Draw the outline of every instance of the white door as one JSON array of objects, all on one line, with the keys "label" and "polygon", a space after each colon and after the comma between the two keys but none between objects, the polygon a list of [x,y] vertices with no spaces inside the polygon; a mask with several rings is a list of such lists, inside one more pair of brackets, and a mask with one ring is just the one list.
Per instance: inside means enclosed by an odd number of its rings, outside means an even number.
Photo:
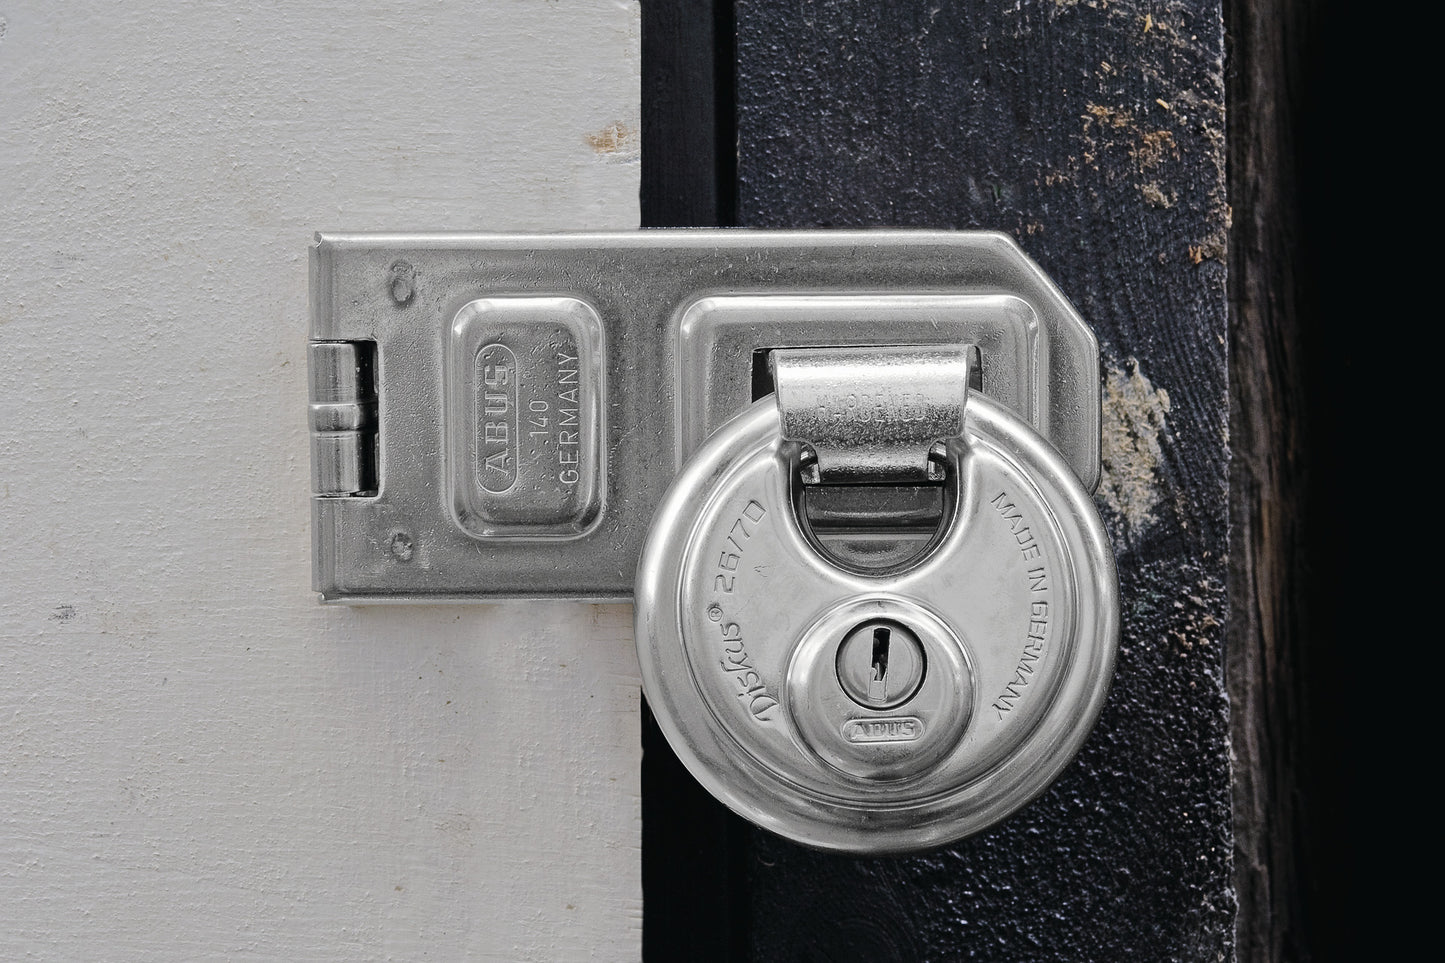
[{"label": "white door", "polygon": [[557,230],[634,228],[638,222],[639,22],[636,0],[235,3],[16,0],[0,8],[0,682],[0,959],[368,959],[625,960],[640,956],[639,692],[628,607],[569,604],[370,608],[320,607],[311,591],[306,403],[307,246],[314,230]]}]

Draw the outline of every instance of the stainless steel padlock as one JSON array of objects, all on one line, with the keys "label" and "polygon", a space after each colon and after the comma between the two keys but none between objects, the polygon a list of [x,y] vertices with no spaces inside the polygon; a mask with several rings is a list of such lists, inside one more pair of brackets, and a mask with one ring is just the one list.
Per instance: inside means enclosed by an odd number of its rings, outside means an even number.
[{"label": "stainless steel padlock", "polygon": [[1117,578],[1105,530],[1087,492],[1061,455],[1025,421],[969,387],[969,354],[964,348],[933,346],[776,350],[771,357],[776,390],[717,430],[687,463],[661,502],[640,561],[636,585],[637,636],[645,693],[672,747],[697,779],[735,812],[776,833],[814,847],[861,853],[905,852],[940,845],[993,825],[1043,791],[1080,748],[1101,709],[1112,673],[1118,634]]}]

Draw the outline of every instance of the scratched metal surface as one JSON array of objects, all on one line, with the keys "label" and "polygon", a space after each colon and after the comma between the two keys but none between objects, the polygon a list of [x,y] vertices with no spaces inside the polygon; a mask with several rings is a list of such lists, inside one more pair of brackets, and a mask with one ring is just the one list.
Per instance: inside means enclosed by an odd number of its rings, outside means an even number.
[{"label": "scratched metal surface", "polygon": [[999,828],[938,853],[902,859],[861,860],[814,853],[753,829],[742,836],[745,895],[731,914],[744,923],[747,958],[793,960],[1227,960],[1233,958],[1228,716],[1222,677],[1227,515],[1224,109],[1221,8],[1216,0],[1161,3],[1034,0],[932,6],[834,0],[787,5],[744,0],[737,5],[738,221],[758,227],[893,225],[999,229],[1012,232],[1073,300],[1100,338],[1105,368],[1104,480],[1098,496],[1119,560],[1124,631],[1114,687],[1097,727],[1076,761],[1048,792]]}]

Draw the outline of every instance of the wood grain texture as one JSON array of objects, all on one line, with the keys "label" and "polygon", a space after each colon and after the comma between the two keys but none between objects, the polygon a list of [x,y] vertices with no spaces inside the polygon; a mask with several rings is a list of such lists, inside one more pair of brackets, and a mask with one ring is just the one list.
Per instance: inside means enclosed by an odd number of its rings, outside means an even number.
[{"label": "wood grain texture", "polygon": [[309,590],[306,322],[307,246],[314,229],[624,229],[637,226],[638,12],[634,3],[440,2],[409,6],[160,2],[143,4],[7,2],[0,14],[0,336],[0,544],[0,959],[629,960],[640,953],[639,688],[628,607],[567,605],[322,608]]},{"label": "wood grain texture", "polygon": [[[1412,420],[1385,418],[1348,386],[1371,383],[1383,359],[1403,360],[1361,339],[1360,319],[1413,248],[1384,240],[1369,209],[1343,203],[1340,188],[1352,171],[1376,167],[1390,128],[1388,116],[1363,116],[1341,137],[1340,104],[1390,100],[1396,76],[1381,60],[1398,57],[1385,24],[1328,0],[1236,1],[1228,6],[1231,41],[1231,191],[1236,200],[1230,288],[1234,320],[1231,353],[1232,512],[1235,526],[1229,683],[1234,716],[1238,934],[1241,959],[1280,961],[1348,961],[1411,956],[1409,928],[1380,927],[1369,909],[1381,881],[1401,878],[1398,807],[1411,796],[1388,787],[1400,768],[1386,751],[1402,731],[1397,717],[1364,710],[1370,641],[1382,637],[1384,601],[1398,591],[1392,528],[1350,519],[1347,511],[1390,452],[1417,452]],[[1432,380],[1403,361],[1390,384],[1404,391]]]},{"label": "wood grain texture", "polygon": [[1035,0],[1013,3],[906,5],[828,0],[784,6],[744,0],[738,5],[739,223],[767,227],[898,225],[1010,230],[1069,295],[1101,339],[1105,401],[1105,475],[1098,497],[1118,553],[1124,628],[1116,678],[1101,720],[1077,760],[1047,793],[996,829],[938,853],[905,859],[857,860],[811,853],[758,831],[749,843],[750,955],[787,960],[1231,960],[1234,920],[1228,709],[1223,680],[1228,534],[1225,118],[1221,6],[1212,0],[1153,3]]},{"label": "wood grain texture", "polygon": [[1308,428],[1299,279],[1294,259],[1301,246],[1297,153],[1308,9],[1294,0],[1230,4],[1231,69],[1230,192],[1235,208],[1230,263],[1230,297],[1234,320],[1231,339],[1231,432],[1232,604],[1228,674],[1233,719],[1236,879],[1240,908],[1237,924],[1239,956],[1246,960],[1292,961],[1309,958],[1299,861],[1303,831],[1299,777],[1307,734],[1303,711],[1308,677],[1300,660],[1311,633],[1302,559],[1309,557],[1304,493],[1309,487]]}]

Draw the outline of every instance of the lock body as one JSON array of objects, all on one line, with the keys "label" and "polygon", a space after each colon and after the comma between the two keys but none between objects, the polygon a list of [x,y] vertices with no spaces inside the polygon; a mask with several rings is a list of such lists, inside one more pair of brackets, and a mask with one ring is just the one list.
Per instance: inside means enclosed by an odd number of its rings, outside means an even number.
[{"label": "lock body", "polygon": [[1021,419],[977,392],[968,394],[961,430],[941,454],[949,490],[938,531],[914,558],[869,572],[850,556],[831,554],[800,508],[807,453],[787,438],[777,400],[765,398],[714,434],[689,462],[661,503],[639,565],[636,593],[637,634],[645,690],[664,733],[695,777],[736,812],[776,833],[815,847],[863,853],[902,852],[940,845],[989,826],[1039,794],[1077,752],[1103,705],[1118,640],[1117,583],[1107,538],[1088,494],[1060,455]]},{"label": "lock body", "polygon": [[639,649],[647,696],[680,756],[714,793],[754,821],[809,844],[864,853],[932,846],[985,827],[1039,792],[1082,743],[1106,691],[1117,633],[1114,572],[1089,492],[1100,475],[1099,345],[1065,297],[1009,236],[989,232],[728,230],[562,235],[319,235],[310,255],[314,585],[327,602],[636,599]]}]

